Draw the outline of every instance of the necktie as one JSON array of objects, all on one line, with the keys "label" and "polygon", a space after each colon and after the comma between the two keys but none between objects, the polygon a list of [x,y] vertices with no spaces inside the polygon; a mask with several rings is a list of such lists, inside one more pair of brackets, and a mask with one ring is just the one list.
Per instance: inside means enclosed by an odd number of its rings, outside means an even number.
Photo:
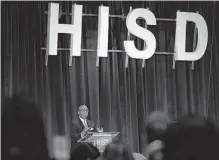
[{"label": "necktie", "polygon": [[84,125],[87,130],[88,127],[85,119],[84,121]]}]

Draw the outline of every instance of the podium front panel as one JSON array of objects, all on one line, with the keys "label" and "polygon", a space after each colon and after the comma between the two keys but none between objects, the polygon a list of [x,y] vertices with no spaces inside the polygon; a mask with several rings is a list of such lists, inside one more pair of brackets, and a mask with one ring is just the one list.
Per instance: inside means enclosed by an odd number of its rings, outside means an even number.
[{"label": "podium front panel", "polygon": [[103,152],[107,144],[110,144],[108,143],[112,142],[113,136],[110,134],[109,134],[100,133],[98,134],[93,135],[93,145],[97,147],[100,152]]},{"label": "podium front panel", "polygon": [[96,147],[97,147],[100,152],[103,152],[107,144],[111,143],[114,137],[115,137],[120,133],[118,132],[88,132],[87,136],[84,137],[77,142],[88,143],[90,143]]}]

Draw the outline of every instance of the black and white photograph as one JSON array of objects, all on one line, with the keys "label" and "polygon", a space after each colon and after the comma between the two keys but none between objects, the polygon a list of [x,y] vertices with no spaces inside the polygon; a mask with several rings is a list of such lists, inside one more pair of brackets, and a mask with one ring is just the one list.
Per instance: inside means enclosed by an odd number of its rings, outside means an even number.
[{"label": "black and white photograph", "polygon": [[148,1],[144,0],[134,1],[81,1],[5,1],[0,1],[1,7],[1,152],[1,160],[219,160],[219,1]]}]

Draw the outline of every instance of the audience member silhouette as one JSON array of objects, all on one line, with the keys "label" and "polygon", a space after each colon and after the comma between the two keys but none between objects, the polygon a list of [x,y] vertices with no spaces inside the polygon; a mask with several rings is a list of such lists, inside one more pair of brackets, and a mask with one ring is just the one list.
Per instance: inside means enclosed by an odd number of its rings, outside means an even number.
[{"label": "audience member silhouette", "polygon": [[77,146],[71,154],[70,159],[71,160],[94,160],[100,156],[100,153],[98,149],[92,145],[88,143],[81,143],[77,145]]},{"label": "audience member silhouette", "polygon": [[[218,150],[219,146],[219,133],[217,128],[208,120],[203,117],[195,116],[186,116],[188,117],[183,117],[179,119],[177,123],[171,124],[162,134],[158,135],[155,141],[157,145],[156,149],[149,157],[150,160],[155,160],[153,159],[160,160],[197,160],[219,160],[219,154]],[[161,159],[156,158],[156,154],[159,153],[159,149],[162,153],[162,156],[157,156]],[[157,143],[158,140],[162,143]],[[159,147],[160,144],[160,149]]]},{"label": "audience member silhouette", "polygon": [[157,135],[158,136],[164,132],[171,123],[171,119],[169,117],[165,112],[159,111],[154,111],[150,113],[146,121],[146,128],[147,138],[147,142],[148,144],[153,141],[157,139]]},{"label": "audience member silhouette", "polygon": [[40,115],[34,104],[27,101],[16,95],[13,96],[13,97],[7,100],[3,106],[2,113],[2,159],[5,160],[43,160],[48,160],[48,152],[46,142],[46,137],[45,137],[43,121]]},{"label": "audience member silhouette", "polygon": [[134,159],[137,160],[147,160],[147,158],[141,154],[139,153],[135,153],[134,151],[133,155]]},{"label": "audience member silhouette", "polygon": [[102,156],[98,159],[103,160],[134,160],[134,158],[132,154],[131,150],[128,145],[126,145],[122,143],[119,141],[113,141],[113,142],[107,145],[104,151]]}]

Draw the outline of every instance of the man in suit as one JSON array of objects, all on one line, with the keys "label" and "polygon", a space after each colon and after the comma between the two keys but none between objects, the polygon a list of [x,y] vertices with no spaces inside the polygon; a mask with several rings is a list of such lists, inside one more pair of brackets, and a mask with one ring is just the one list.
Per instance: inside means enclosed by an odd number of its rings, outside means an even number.
[{"label": "man in suit", "polygon": [[71,142],[71,153],[74,150],[78,143],[78,139],[79,140],[84,137],[87,133],[88,132],[103,132],[103,128],[99,128],[91,121],[87,119],[88,115],[88,109],[86,105],[80,105],[78,109],[78,117],[72,124],[70,132]]}]

